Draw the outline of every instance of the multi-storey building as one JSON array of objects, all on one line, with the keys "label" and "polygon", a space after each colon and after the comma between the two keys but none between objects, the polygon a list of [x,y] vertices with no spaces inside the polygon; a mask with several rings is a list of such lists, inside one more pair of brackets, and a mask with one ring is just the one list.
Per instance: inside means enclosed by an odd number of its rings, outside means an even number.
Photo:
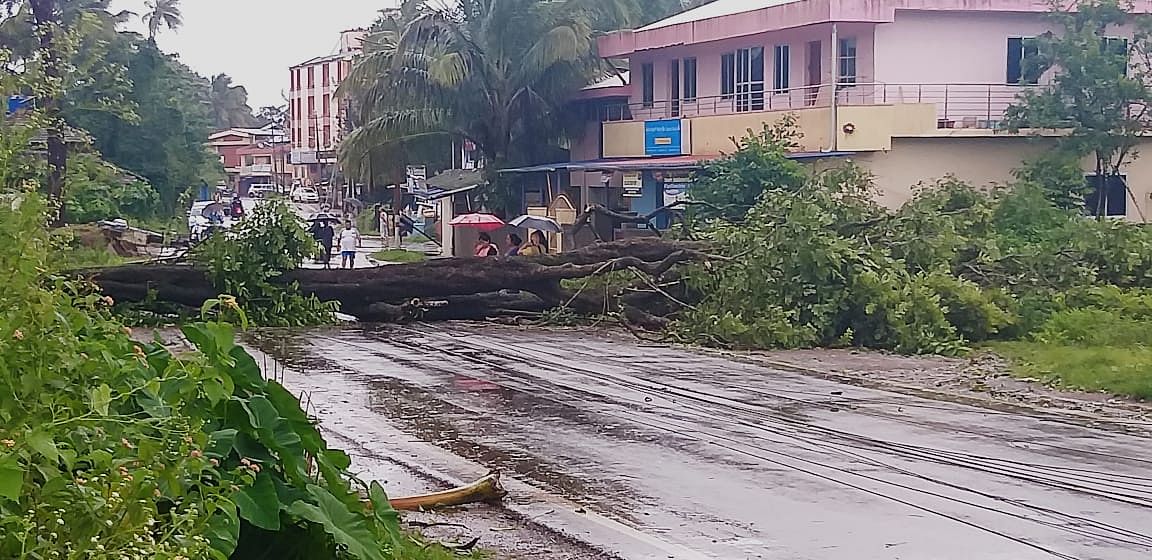
[{"label": "multi-storey building", "polygon": [[316,183],[330,178],[330,174],[336,162],[335,150],[340,140],[345,116],[345,109],[335,96],[339,84],[349,73],[354,57],[362,52],[362,42],[367,32],[362,29],[342,31],[338,53],[312,59],[290,68],[289,109],[289,133],[292,145],[291,161],[295,166],[296,179],[304,183]]},{"label": "multi-storey building", "polygon": [[208,144],[217,154],[227,176],[227,185],[239,193],[246,193],[249,186],[256,184],[273,184],[285,187],[290,184],[292,173],[286,156],[288,140],[283,132],[271,125],[261,128],[236,128],[220,131],[209,136]]},{"label": "multi-storey building", "polygon": [[[588,119],[587,133],[572,146],[572,162],[540,167],[571,172],[570,196],[644,213],[683,193],[685,176],[701,162],[733,150],[732,140],[792,114],[803,136],[796,159],[847,157],[874,172],[883,203],[894,207],[909,199],[914,185],[950,174],[979,185],[1010,181],[1014,169],[1052,144],[1025,132],[1012,133],[1002,125],[1006,109],[1028,88],[1044,87],[1052,75],[1027,75],[1028,38],[1056,30],[1045,0],[720,0],[639,29],[614,33],[598,40],[601,57],[629,59],[630,72],[584,89],[576,106]],[[1106,193],[1106,214],[1136,219],[1150,215],[1149,195],[1152,191],[1152,157],[1138,158],[1125,170],[1128,196],[1123,182],[1109,181]],[[1137,12],[1152,12],[1152,2],[1136,1]],[[1132,32],[1119,30],[1115,39],[1121,41]]]}]

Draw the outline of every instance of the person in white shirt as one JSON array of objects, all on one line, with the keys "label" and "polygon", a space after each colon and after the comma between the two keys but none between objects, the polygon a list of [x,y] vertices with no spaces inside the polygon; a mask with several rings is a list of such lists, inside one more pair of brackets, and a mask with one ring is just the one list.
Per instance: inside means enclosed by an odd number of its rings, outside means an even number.
[{"label": "person in white shirt", "polygon": [[358,231],[352,222],[348,221],[345,226],[341,231],[338,238],[342,261],[341,268],[346,268],[350,269],[354,268],[356,256],[356,250],[361,242],[361,237]]}]

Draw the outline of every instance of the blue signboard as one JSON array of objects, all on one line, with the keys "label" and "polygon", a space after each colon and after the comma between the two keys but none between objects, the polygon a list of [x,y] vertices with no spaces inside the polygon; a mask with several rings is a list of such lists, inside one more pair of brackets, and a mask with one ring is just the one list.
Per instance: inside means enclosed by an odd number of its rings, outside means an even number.
[{"label": "blue signboard", "polygon": [[644,134],[645,154],[649,156],[683,155],[682,121],[678,119],[668,119],[666,120],[646,121]]},{"label": "blue signboard", "polygon": [[32,98],[19,95],[13,95],[7,99],[6,115],[11,115],[22,109],[32,109]]}]

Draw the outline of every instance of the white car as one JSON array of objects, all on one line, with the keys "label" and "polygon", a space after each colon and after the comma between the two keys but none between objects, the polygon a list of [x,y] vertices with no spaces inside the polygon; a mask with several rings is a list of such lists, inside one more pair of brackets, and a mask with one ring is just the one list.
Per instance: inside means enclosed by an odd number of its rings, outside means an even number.
[{"label": "white car", "polygon": [[269,184],[254,184],[249,188],[248,197],[257,199],[268,198],[275,195],[278,191],[275,185]]},{"label": "white car", "polygon": [[315,189],[308,187],[302,187],[293,191],[291,198],[293,202],[306,203],[319,203],[319,195]]}]

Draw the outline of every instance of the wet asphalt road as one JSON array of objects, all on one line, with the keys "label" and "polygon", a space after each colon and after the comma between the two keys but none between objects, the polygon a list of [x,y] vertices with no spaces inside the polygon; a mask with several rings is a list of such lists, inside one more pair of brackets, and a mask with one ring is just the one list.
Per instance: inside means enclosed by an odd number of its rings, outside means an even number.
[{"label": "wet asphalt road", "polygon": [[471,325],[418,325],[312,333],[258,343],[295,372],[285,383],[304,393],[327,430],[346,442],[372,447],[374,434],[401,433],[403,440],[430,444],[571,501],[668,546],[660,555],[619,546],[613,550],[623,558],[670,558],[888,560],[1152,559],[1152,447],[1149,440],[1036,418],[882,392],[696,354],[685,350],[574,331],[544,332]]}]

